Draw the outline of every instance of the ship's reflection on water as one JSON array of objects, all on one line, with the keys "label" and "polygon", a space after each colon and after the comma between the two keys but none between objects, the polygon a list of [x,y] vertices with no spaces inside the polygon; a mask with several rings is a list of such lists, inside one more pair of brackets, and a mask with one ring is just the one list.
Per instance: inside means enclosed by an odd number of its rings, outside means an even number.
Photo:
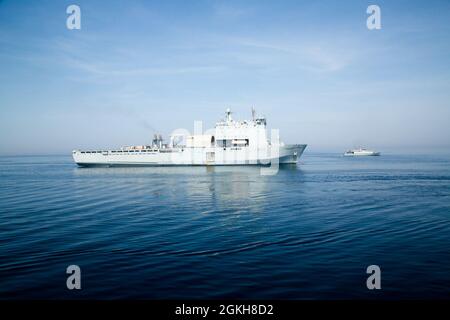
[{"label": "ship's reflection on water", "polygon": [[301,174],[301,169],[295,164],[284,164],[279,167],[277,175],[265,175],[261,173],[263,168],[259,166],[200,166],[142,167],[74,167],[73,174],[77,179],[74,183],[79,183],[86,187],[86,182],[85,178],[100,184],[105,184],[106,188],[112,185],[121,185],[125,189],[133,189],[140,194],[146,194],[149,200],[153,198],[162,198],[179,203],[181,198],[184,203],[191,201],[212,201],[215,205],[219,205],[224,208],[234,208],[240,211],[246,208],[252,211],[258,211],[269,197],[268,184],[280,182],[283,178],[294,173]]},{"label": "ship's reflection on water", "polygon": [[[229,166],[159,167],[73,167],[75,189],[81,194],[94,194],[101,190],[105,194],[115,195],[106,203],[115,209],[103,215],[109,219],[116,219],[119,211],[128,212],[130,209],[139,214],[143,223],[154,228],[166,219],[170,224],[177,220],[179,225],[172,227],[176,230],[187,228],[186,235],[207,229],[211,232],[233,235],[237,232],[256,234],[263,234],[268,227],[257,221],[275,209],[272,207],[286,196],[285,185],[294,179],[301,179],[302,170],[295,165],[282,165],[276,175],[262,175],[260,166]],[[171,226],[163,225],[160,230],[162,238],[167,239],[176,236],[171,234]],[[297,200],[301,201],[301,187],[297,186]],[[253,225],[250,229],[244,230],[249,223]],[[121,203],[128,204],[123,207]]]}]

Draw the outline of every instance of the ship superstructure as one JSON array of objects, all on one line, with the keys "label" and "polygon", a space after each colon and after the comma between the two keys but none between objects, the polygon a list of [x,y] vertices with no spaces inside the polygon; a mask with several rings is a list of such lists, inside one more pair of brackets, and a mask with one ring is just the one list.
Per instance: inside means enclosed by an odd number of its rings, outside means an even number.
[{"label": "ship superstructure", "polygon": [[268,140],[266,129],[266,117],[256,117],[256,113],[252,109],[252,120],[237,121],[233,119],[231,110],[227,109],[224,119],[216,123],[214,130],[211,134],[197,134],[184,136],[183,143],[177,142],[181,135],[172,135],[168,144],[164,143],[161,135],[155,134],[151,144],[145,145],[126,147],[114,150],[100,150],[95,151],[73,150],[73,160],[80,166],[159,166],[182,165],[269,165],[275,162],[282,164],[289,163],[296,163],[306,147],[306,144],[293,144],[287,145],[274,138],[272,133],[271,140]]}]

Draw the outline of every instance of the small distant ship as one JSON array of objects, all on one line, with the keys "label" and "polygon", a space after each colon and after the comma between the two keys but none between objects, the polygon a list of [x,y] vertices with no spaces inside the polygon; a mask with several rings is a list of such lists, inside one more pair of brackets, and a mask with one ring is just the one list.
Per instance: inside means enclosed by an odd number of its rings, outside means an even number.
[{"label": "small distant ship", "polygon": [[255,109],[252,109],[252,120],[237,121],[233,119],[231,110],[227,108],[225,119],[217,122],[212,134],[176,135],[171,135],[169,144],[163,143],[162,135],[156,134],[150,145],[146,145],[126,147],[114,150],[102,150],[98,151],[74,150],[72,154],[75,163],[80,166],[178,166],[182,165],[193,166],[238,165],[269,165],[273,163],[286,164],[296,164],[307,144],[285,144],[277,139],[273,142],[267,139],[265,117],[256,117]]},{"label": "small distant ship", "polygon": [[344,153],[344,156],[380,156],[380,152],[377,152],[375,151],[362,148],[357,148],[359,149],[353,149],[349,150]]}]

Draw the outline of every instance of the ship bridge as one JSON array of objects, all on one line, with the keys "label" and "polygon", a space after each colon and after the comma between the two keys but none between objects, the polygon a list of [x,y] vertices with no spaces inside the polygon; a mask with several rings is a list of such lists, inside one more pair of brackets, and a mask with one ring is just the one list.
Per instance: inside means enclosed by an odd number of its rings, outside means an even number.
[{"label": "ship bridge", "polygon": [[266,118],[257,118],[254,109],[252,109],[252,120],[247,120],[239,121],[233,120],[231,110],[227,108],[225,119],[216,123],[214,139],[217,147],[238,147],[247,146],[255,149],[267,146],[266,125]]}]

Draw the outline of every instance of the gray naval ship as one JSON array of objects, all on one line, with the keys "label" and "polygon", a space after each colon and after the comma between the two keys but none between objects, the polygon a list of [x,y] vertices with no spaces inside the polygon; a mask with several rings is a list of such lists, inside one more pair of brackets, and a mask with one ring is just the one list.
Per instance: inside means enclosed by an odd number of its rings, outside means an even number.
[{"label": "gray naval ship", "polygon": [[278,139],[278,130],[271,130],[271,140],[268,140],[266,129],[266,117],[258,117],[252,108],[252,120],[237,121],[232,118],[232,112],[227,108],[224,119],[216,123],[215,128],[208,134],[181,135],[177,134],[171,135],[170,143],[163,143],[162,135],[155,135],[151,145],[145,145],[125,147],[114,150],[102,150],[98,151],[76,150],[72,152],[75,163],[80,166],[203,166],[252,165],[295,164],[306,148],[306,144],[285,144]]}]

